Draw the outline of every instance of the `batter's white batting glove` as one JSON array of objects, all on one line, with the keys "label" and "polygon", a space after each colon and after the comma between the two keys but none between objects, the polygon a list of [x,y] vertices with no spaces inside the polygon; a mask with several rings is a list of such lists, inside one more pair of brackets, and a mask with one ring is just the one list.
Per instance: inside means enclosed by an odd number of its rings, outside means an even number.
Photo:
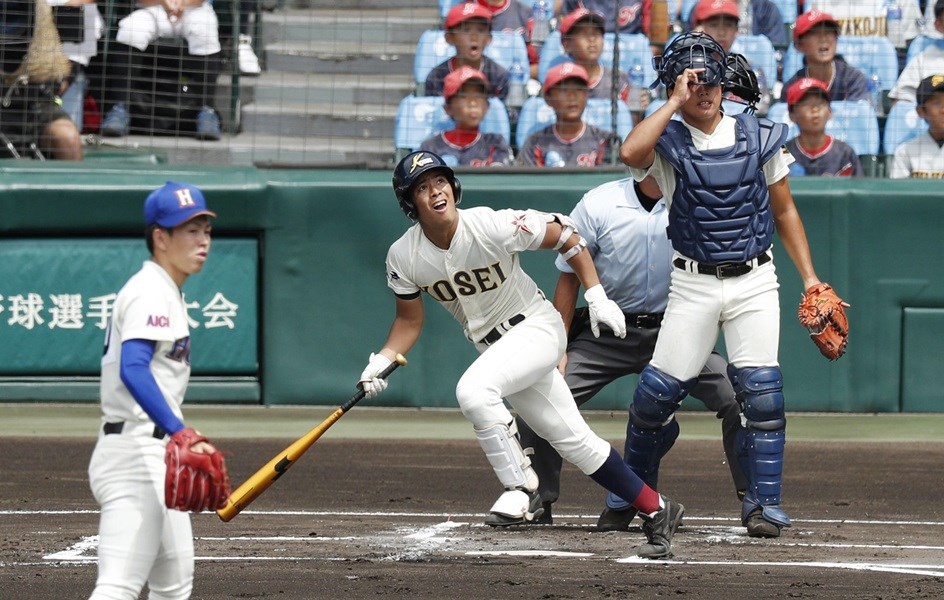
[{"label": "batter's white batting glove", "polygon": [[617,304],[613,301],[608,299],[602,286],[598,284],[586,290],[583,297],[588,301],[591,330],[595,337],[600,338],[600,322],[611,329],[616,337],[625,338],[626,332],[625,316]]},{"label": "batter's white batting glove", "polygon": [[370,399],[375,397],[387,388],[388,384],[386,380],[379,377],[379,374],[385,369],[392,364],[392,361],[383,355],[378,353],[371,353],[366,367],[360,376],[359,385],[365,393],[365,398]]}]

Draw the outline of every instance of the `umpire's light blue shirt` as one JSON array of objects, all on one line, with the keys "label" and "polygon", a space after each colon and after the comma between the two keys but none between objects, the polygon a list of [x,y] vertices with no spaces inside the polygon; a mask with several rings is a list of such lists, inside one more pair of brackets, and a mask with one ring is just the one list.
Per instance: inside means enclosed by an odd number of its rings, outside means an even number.
[{"label": "umpire's light blue shirt", "polygon": [[[672,254],[672,248],[667,236],[668,214],[664,201],[660,200],[650,213],[643,208],[636,195],[631,177],[599,186],[587,192],[571,213],[579,232],[586,240],[601,282],[608,297],[615,301],[625,313],[659,313],[665,310],[668,296]],[[561,272],[572,273],[570,266],[559,255],[555,265]]]}]

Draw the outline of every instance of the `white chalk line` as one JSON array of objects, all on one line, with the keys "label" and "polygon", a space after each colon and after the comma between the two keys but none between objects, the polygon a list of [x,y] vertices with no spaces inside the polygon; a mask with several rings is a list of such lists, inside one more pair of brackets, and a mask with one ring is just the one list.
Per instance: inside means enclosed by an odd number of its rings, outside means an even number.
[{"label": "white chalk line", "polygon": [[[360,517],[391,517],[484,519],[485,514],[480,512],[466,513],[375,511],[324,511],[302,510],[247,510],[239,513],[245,515],[270,516],[337,516]],[[944,521],[892,520],[791,518],[795,524],[847,524],[883,526],[887,525],[910,526],[944,526]],[[97,509],[78,509],[74,510],[0,510],[0,516],[59,515],[100,514]],[[718,522],[723,523],[740,523],[740,519],[735,517],[694,516],[686,513],[684,523]],[[554,514],[557,519],[598,520],[598,514]],[[194,517],[216,517],[215,513],[202,513]]]},{"label": "white chalk line", "polygon": [[[485,525],[451,520],[460,514],[430,513],[334,511],[249,511],[258,514],[281,515],[410,517],[445,518],[449,520],[424,527],[397,527],[397,538],[412,545],[383,556],[379,560],[412,561],[462,542],[463,538],[450,534],[460,528],[479,528]],[[739,566],[817,568],[860,570],[939,577],[944,577],[944,565],[895,564],[809,561],[795,562],[749,561],[708,561],[670,560],[656,561],[629,557],[615,560],[622,563],[660,564],[698,566]],[[0,563],[0,566],[13,565],[25,566],[58,563],[95,563],[98,559],[94,555],[98,542],[98,535],[84,537],[66,549],[43,556],[43,562]],[[200,536],[195,539],[209,541],[258,541],[262,542],[321,543],[373,539],[360,536]],[[777,546],[837,549],[870,549],[893,550],[944,551],[944,546],[922,545],[824,543],[777,541]],[[594,557],[593,553],[546,550],[472,550],[463,552],[468,556],[496,556],[582,558]],[[284,556],[197,556],[198,561],[344,561],[350,558],[325,556]],[[695,533],[709,533],[718,529],[718,534],[705,540],[711,543],[721,541],[737,543],[754,543],[742,536],[739,527],[706,526]],[[921,521],[892,521],[809,519],[795,522],[812,523],[843,523],[865,525],[940,525],[944,523]],[[0,511],[0,514],[87,514],[99,511]],[[738,522],[730,518],[686,516],[686,522]],[[596,515],[560,515],[560,518],[580,518],[597,519]],[[469,513],[470,517],[479,518],[479,513]]]}]

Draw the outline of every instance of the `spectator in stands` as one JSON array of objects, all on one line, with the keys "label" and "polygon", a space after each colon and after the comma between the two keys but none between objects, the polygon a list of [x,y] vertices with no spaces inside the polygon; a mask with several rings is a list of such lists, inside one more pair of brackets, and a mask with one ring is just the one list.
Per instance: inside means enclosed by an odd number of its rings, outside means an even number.
[{"label": "spectator in stands", "polygon": [[[71,75],[63,84],[59,91],[61,97],[63,110],[67,113],[81,133],[83,129],[85,98],[88,87],[88,79],[85,71],[93,57],[97,55],[98,40],[102,37],[104,22],[94,0],[50,0],[50,5],[71,10],[76,19],[73,25],[78,30],[70,33],[76,34],[74,39],[67,39],[63,36],[63,50],[70,60],[72,69]],[[60,33],[62,36],[62,29],[60,25]]]},{"label": "spectator in stands", "polygon": [[69,76],[71,67],[68,59],[62,51],[62,44],[54,23],[51,8],[45,0],[0,0],[0,96],[4,100],[0,112],[0,152],[16,158],[24,148],[34,143],[46,155],[56,159],[82,160],[82,150],[79,130],[57,103],[56,94],[63,80]]},{"label": "spectator in stands", "polygon": [[[888,35],[885,13],[886,0],[806,0],[806,11],[817,11],[830,14],[842,35],[873,36],[886,36],[898,48],[905,48],[908,42],[920,33],[919,24],[921,13],[917,0],[896,0],[902,12],[901,32]],[[834,90],[833,99],[838,99]]]},{"label": "spectator in stands", "polygon": [[128,135],[131,123],[130,98],[135,66],[143,62],[143,52],[160,37],[183,37],[187,40],[189,59],[180,68],[195,84],[202,106],[197,116],[195,136],[203,140],[219,140],[221,136],[220,118],[213,107],[217,79],[221,69],[221,49],[217,17],[210,2],[202,0],[139,0],[137,10],[120,20],[114,48],[110,53],[106,81],[106,99],[110,106],[102,124],[102,136],[119,137]]},{"label": "spectator in stands", "polygon": [[425,95],[430,96],[442,95],[445,77],[451,72],[463,66],[468,66],[484,73],[490,85],[489,95],[498,97],[504,100],[508,91],[508,71],[496,62],[484,55],[485,49],[491,41],[491,12],[476,2],[469,2],[455,5],[447,15],[445,23],[445,41],[456,48],[456,55],[433,68],[428,75],[425,84]]},{"label": "spectator in stands", "polygon": [[491,12],[491,31],[496,32],[507,32],[520,34],[525,41],[528,53],[530,68],[530,75],[531,79],[537,79],[540,48],[531,43],[531,33],[533,24],[531,7],[520,0],[470,0],[477,2]]},{"label": "spectator in stands", "polygon": [[484,73],[464,65],[445,76],[444,85],[445,111],[453,120],[456,128],[432,136],[421,143],[420,150],[428,151],[438,155],[451,167],[462,166],[482,167],[507,165],[512,162],[513,156],[508,143],[501,134],[493,133],[484,133],[480,131],[480,125],[489,109],[488,82]]},{"label": "spectator in stands", "polygon": [[571,62],[565,62],[550,69],[545,77],[543,92],[545,100],[554,110],[557,122],[531,134],[519,152],[518,164],[525,166],[554,167],[593,167],[603,164],[609,145],[610,133],[583,121],[582,116],[587,103],[589,76],[584,68]]},{"label": "spectator in stands", "polygon": [[605,32],[615,32],[618,28],[621,33],[647,33],[649,20],[649,1],[637,0],[565,0],[559,13],[563,15],[568,15],[579,8],[584,8],[591,12],[603,15],[605,22]]},{"label": "spectator in stands", "polygon": [[[751,19],[750,29],[751,35],[765,35],[776,47],[786,47],[788,42],[782,14],[777,6],[770,0],[707,0],[703,0],[696,5],[690,16],[690,26],[693,31],[703,31],[716,39],[727,51],[737,33],[738,26],[745,10],[745,5],[749,3]],[[724,23],[719,22],[713,26],[708,25],[705,21],[723,14],[728,18]],[[722,25],[725,35],[731,39],[726,47],[724,40],[716,35],[722,33]],[[734,33],[729,32],[731,16],[735,19],[734,26]],[[729,6],[721,7],[732,3],[736,11],[732,14]],[[716,31],[713,34],[709,27]],[[702,28],[698,29],[701,22]]]},{"label": "spectator in stands", "polygon": [[[558,29],[560,33],[563,50],[571,61],[581,66],[587,71],[589,78],[589,98],[610,99],[612,90],[614,74],[611,66],[599,63],[604,45],[604,27],[605,19],[598,13],[594,13],[584,8],[579,8],[561,19]],[[626,72],[622,71],[615,74],[617,81],[617,96],[626,103],[628,98],[629,84]]]},{"label": "spectator in stands", "polygon": [[796,20],[793,35],[794,46],[803,56],[803,67],[785,81],[784,89],[803,78],[815,78],[825,83],[833,101],[868,99],[868,80],[862,71],[848,64],[842,56],[837,54],[837,48],[840,25],[831,14],[816,10],[801,14]]},{"label": "spectator in stands", "polygon": [[[915,102],[917,88],[921,80],[932,74],[944,72],[944,45],[938,44],[931,44],[907,62],[895,85],[889,93],[889,97],[896,101],[901,100]],[[944,34],[944,0],[938,0],[934,5],[934,27],[939,33]]]},{"label": "spectator in stands", "polygon": [[[737,3],[733,0],[700,0],[693,9],[691,19],[694,27],[694,31],[706,33],[718,42],[725,52],[729,54],[738,34],[738,29],[741,17]],[[766,114],[771,101],[771,94],[769,83],[776,80],[776,73],[767,73],[749,56],[745,56],[756,75],[761,98],[757,107],[758,114]]]},{"label": "spectator in stands", "polygon": [[944,72],[925,77],[920,83],[916,91],[917,107],[917,114],[929,124],[929,130],[901,144],[894,152],[890,173],[890,178],[929,178],[940,179],[944,178]]},{"label": "spectator in stands", "polygon": [[826,125],[831,117],[830,103],[831,99],[826,84],[815,78],[803,78],[794,82],[786,91],[787,106],[790,118],[799,127],[799,135],[787,142],[786,146],[796,161],[790,167],[790,175],[862,176],[862,169],[859,160],[853,149],[843,141],[834,138],[826,133]]}]

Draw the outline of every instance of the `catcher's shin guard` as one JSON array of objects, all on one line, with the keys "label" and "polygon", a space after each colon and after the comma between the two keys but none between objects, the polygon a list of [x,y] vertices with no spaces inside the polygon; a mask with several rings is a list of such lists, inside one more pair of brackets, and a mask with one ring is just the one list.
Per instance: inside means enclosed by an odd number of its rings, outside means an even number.
[{"label": "catcher's shin guard", "polygon": [[[674,418],[674,414],[682,400],[694,386],[696,379],[683,382],[651,366],[647,366],[642,371],[630,408],[624,452],[624,461],[650,488],[657,489],[658,473],[661,460],[674,444],[679,434],[679,427]],[[611,493],[607,497],[606,503],[609,508],[620,510],[627,508],[628,504]]]},{"label": "catcher's shin guard", "polygon": [[781,527],[789,527],[792,523],[781,507],[783,460],[785,444],[785,419],[782,389],[782,376],[779,367],[763,367],[737,368],[729,365],[728,372],[746,420],[746,427],[738,432],[739,457],[744,471],[750,479],[742,506],[742,521],[746,524],[749,515],[759,508],[762,512],[764,519]]}]

